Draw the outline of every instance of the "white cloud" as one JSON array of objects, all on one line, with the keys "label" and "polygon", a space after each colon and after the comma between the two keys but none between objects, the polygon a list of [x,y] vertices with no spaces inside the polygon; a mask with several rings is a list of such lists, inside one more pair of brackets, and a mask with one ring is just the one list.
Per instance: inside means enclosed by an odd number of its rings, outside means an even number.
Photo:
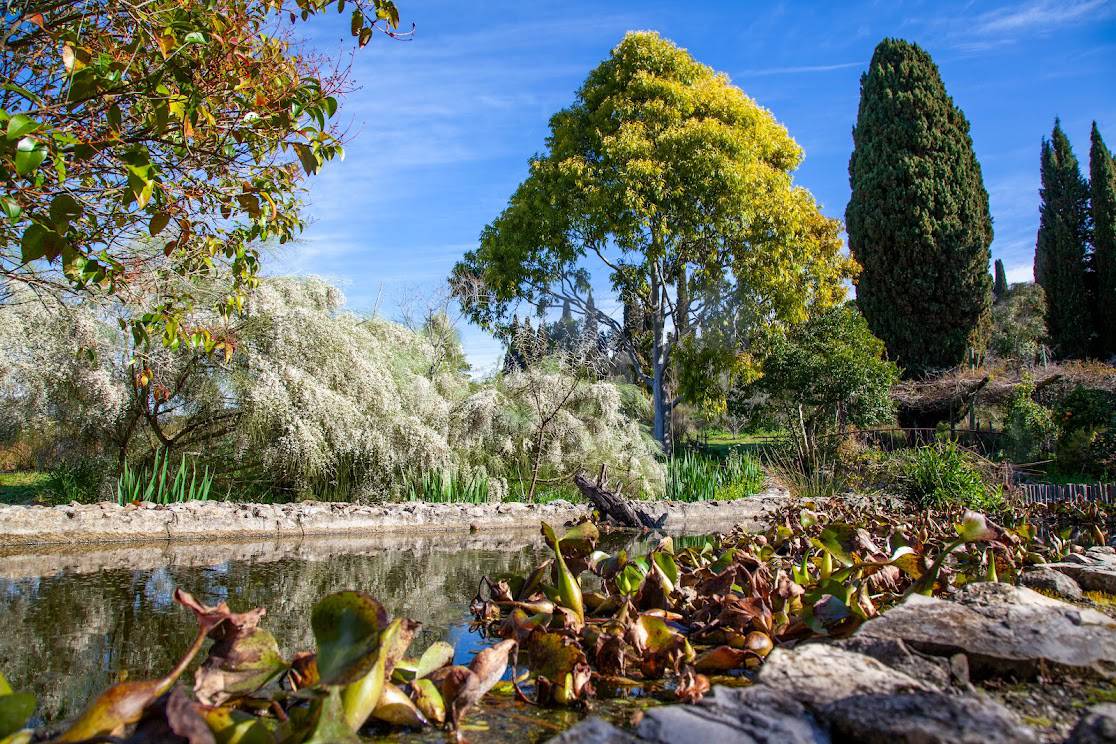
[{"label": "white cloud", "polygon": [[1034,281],[1033,270],[1033,263],[1026,263],[1024,264],[1017,264],[1009,266],[1005,266],[1005,272],[1008,283],[1030,282]]},{"label": "white cloud", "polygon": [[817,73],[821,73],[852,68],[866,67],[867,63],[862,61],[829,64],[763,68],[745,70],[738,74],[742,77],[755,77],[775,75]]}]

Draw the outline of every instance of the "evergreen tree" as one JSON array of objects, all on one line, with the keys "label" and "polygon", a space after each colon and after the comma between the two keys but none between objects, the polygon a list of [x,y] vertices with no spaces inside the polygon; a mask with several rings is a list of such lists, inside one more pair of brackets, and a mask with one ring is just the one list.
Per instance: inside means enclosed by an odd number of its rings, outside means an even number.
[{"label": "evergreen tree", "polygon": [[1086,250],[1089,234],[1089,188],[1079,169],[1079,164],[1068,139],[1056,119],[1051,139],[1042,142],[1040,223],[1036,244],[1034,271],[1036,280],[1044,289],[1047,302],[1047,329],[1055,353],[1062,357],[1078,358],[1086,355],[1090,347],[1092,332],[1087,286]]},{"label": "evergreen tree", "polygon": [[1008,286],[1005,268],[1001,259],[996,259],[994,265],[994,274],[993,291],[994,299],[998,302],[1004,297],[1008,290]]},{"label": "evergreen tree", "polygon": [[885,38],[876,48],[868,71],[861,77],[861,97],[849,169],[852,192],[846,215],[850,250],[863,269],[857,281],[857,301],[873,333],[884,341],[892,359],[910,376],[955,365],[963,360],[973,332],[984,323],[990,310],[992,282],[989,273],[992,222],[980,167],[973,151],[968,122],[947,93],[938,70],[928,53],[913,43]]},{"label": "evergreen tree", "polygon": [[1108,357],[1116,353],[1116,163],[1101,137],[1097,124],[1093,122],[1091,134],[1090,165],[1091,201],[1093,224],[1093,266],[1096,276],[1096,300],[1093,306],[1097,309],[1098,348],[1102,356]]}]

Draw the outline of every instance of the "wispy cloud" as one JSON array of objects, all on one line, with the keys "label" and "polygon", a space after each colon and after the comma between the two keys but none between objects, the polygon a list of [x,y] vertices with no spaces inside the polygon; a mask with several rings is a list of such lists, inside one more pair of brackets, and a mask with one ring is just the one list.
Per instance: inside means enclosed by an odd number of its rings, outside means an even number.
[{"label": "wispy cloud", "polygon": [[867,62],[858,61],[830,64],[764,68],[745,70],[738,74],[742,76],[755,77],[763,76],[822,73],[857,67],[864,67]]},{"label": "wispy cloud", "polygon": [[1056,0],[1034,0],[1030,2],[1013,5],[987,12],[978,17],[972,32],[979,34],[1016,34],[1038,30],[1046,32],[1060,26],[1078,22],[1106,9],[1111,12],[1111,5],[1108,0],[1070,0],[1069,2]]},{"label": "wispy cloud", "polygon": [[969,52],[979,52],[1014,44],[1029,38],[1047,36],[1066,27],[1111,16],[1116,12],[1116,5],[1109,0],[1028,0],[1024,2],[1015,2],[971,16],[955,16],[948,21],[951,37],[956,48]]}]

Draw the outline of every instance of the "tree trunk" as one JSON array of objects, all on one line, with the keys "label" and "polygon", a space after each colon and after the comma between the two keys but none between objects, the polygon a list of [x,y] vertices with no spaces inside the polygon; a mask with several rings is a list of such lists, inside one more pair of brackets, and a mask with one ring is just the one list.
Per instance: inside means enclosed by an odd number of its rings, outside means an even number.
[{"label": "tree trunk", "polygon": [[639,529],[661,529],[667,517],[665,512],[656,519],[645,512],[634,508],[628,501],[620,496],[619,491],[613,492],[608,489],[606,481],[606,466],[602,465],[596,481],[592,481],[581,471],[574,476],[574,481],[583,495],[605,519],[609,519],[623,527]]}]

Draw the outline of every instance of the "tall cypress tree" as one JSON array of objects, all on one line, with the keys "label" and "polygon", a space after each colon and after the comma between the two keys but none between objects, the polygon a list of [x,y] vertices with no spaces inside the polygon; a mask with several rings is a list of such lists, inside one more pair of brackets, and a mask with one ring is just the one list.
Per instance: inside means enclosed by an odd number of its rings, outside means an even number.
[{"label": "tall cypress tree", "polygon": [[1005,268],[1001,259],[995,259],[994,266],[993,295],[996,301],[1002,300],[1007,291],[1008,287]]},{"label": "tall cypress tree", "polygon": [[1066,135],[1056,119],[1051,139],[1042,141],[1040,223],[1036,244],[1034,271],[1036,280],[1044,289],[1047,301],[1047,329],[1055,352],[1059,357],[1078,358],[1086,356],[1090,349],[1093,328],[1087,286],[1087,245],[1089,237],[1089,186],[1080,173],[1079,164]]},{"label": "tall cypress tree", "polygon": [[850,250],[864,269],[857,280],[857,301],[874,334],[884,341],[891,356],[909,377],[956,365],[963,361],[971,336],[987,317],[991,307],[990,246],[993,233],[987,193],[972,146],[968,121],[947,93],[938,70],[927,51],[903,40],[885,39],[876,47],[869,69],[861,78],[861,96],[849,169],[852,192],[846,213]]},{"label": "tall cypress tree", "polygon": [[1095,121],[1092,125],[1090,155],[1090,179],[1093,226],[1093,266],[1096,276],[1096,300],[1094,304],[1097,314],[1098,349],[1105,358],[1116,353],[1116,164],[1101,136]]}]

